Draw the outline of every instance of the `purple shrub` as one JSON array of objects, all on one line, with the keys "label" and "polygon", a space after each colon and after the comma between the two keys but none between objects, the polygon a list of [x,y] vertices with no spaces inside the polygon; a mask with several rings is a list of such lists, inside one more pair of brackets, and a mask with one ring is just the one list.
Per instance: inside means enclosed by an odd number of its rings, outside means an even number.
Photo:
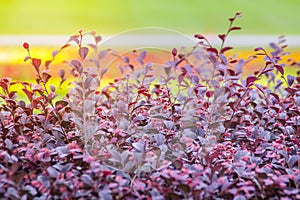
[{"label": "purple shrub", "polygon": [[[226,40],[231,32],[241,29],[233,24],[240,13],[229,19],[230,24],[227,32],[218,36],[221,42],[220,48],[213,47],[204,35],[195,34],[199,42],[186,54],[175,48],[170,53],[170,59],[162,68],[162,74],[155,75],[152,63],[146,62],[147,52],[135,50],[130,57],[118,54],[112,50],[100,50],[98,45],[102,38],[93,32],[88,34],[81,31],[58,50],[52,52],[53,59],[46,61],[44,66],[40,59],[31,56],[29,44],[24,43],[23,47],[29,52],[24,61],[30,61],[36,72],[36,84],[4,78],[0,79],[1,94],[0,119],[0,197],[4,199],[235,199],[299,199],[300,173],[300,109],[300,70],[294,75],[284,73],[286,65],[299,67],[299,63],[291,59],[286,63],[282,58],[287,55],[284,39],[280,38],[278,44],[270,43],[271,53],[261,47],[255,49],[255,55],[246,60],[231,57],[226,53],[233,48],[226,45]],[[78,48],[78,57],[69,62],[70,73],[75,79],[72,90],[63,98],[57,100],[56,87],[47,85],[50,78],[49,69],[57,54],[75,43]],[[100,65],[107,56],[116,56],[122,76],[107,85],[100,87],[103,77],[110,67]],[[242,70],[245,65],[262,56],[266,64],[253,74],[243,77]],[[18,92],[11,89],[14,84],[19,84],[27,99],[23,101],[17,97]],[[88,35],[94,38],[95,44],[83,45],[82,40]],[[60,87],[68,81],[62,68],[59,72],[61,80]]]}]

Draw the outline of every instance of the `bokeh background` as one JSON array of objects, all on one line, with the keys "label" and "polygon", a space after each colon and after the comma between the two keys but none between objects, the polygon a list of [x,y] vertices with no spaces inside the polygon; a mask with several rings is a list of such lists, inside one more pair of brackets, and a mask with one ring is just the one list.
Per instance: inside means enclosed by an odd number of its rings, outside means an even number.
[{"label": "bokeh background", "polygon": [[[138,28],[149,27],[159,27],[171,29],[189,35],[196,33],[205,34],[215,36],[220,33],[224,33],[228,25],[228,18],[233,16],[235,12],[241,11],[244,16],[237,21],[237,25],[241,26],[242,30],[235,33],[232,35],[244,35],[254,37],[264,35],[275,37],[282,35],[291,36],[297,38],[300,33],[300,17],[299,13],[300,7],[300,0],[193,0],[184,1],[180,0],[100,0],[0,0],[0,77],[4,77],[9,76],[15,79],[33,79],[34,75],[29,63],[24,63],[23,59],[26,55],[26,51],[22,48],[22,44],[31,36],[31,38],[40,38],[39,41],[34,41],[31,49],[35,57],[40,57],[46,60],[51,57],[51,52],[59,47],[59,39],[51,45],[47,45],[47,37],[42,36],[56,36],[60,38],[64,37],[68,40],[68,35],[75,34],[80,29],[91,31],[97,31],[97,33],[105,35],[115,35],[122,32]],[[253,51],[253,46],[240,46],[237,44],[235,48],[238,49],[241,56],[246,55]],[[299,59],[299,49],[297,45],[293,45],[290,49],[296,59]],[[57,64],[72,54],[65,53],[64,57],[58,57]],[[297,44],[292,40],[288,40],[288,44]]]},{"label": "bokeh background", "polygon": [[156,0],[64,0],[1,0],[0,13],[0,34],[72,34],[81,28],[85,30],[95,30],[102,34],[115,34],[130,29],[153,26],[173,29],[185,33],[193,33],[197,32],[210,33],[216,33],[224,31],[228,24],[223,21],[238,11],[243,12],[244,16],[239,22],[243,27],[241,34],[300,34],[300,28],[299,24],[300,20],[299,10],[300,6],[300,1],[296,0],[209,0],[164,0],[162,1]]}]

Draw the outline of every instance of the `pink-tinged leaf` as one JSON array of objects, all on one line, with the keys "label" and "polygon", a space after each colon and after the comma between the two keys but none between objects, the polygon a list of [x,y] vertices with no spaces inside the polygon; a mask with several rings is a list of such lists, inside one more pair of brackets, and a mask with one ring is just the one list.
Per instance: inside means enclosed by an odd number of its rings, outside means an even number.
[{"label": "pink-tinged leaf", "polygon": [[96,36],[95,39],[96,44],[98,44],[102,39],[102,37],[100,36]]},{"label": "pink-tinged leaf", "polygon": [[233,27],[228,30],[230,31],[237,30],[241,30],[241,27]]},{"label": "pink-tinged leaf", "polygon": [[185,74],[180,74],[178,77],[178,83],[181,84],[185,76]]},{"label": "pink-tinged leaf", "polygon": [[79,35],[74,35],[70,37],[68,42],[74,41],[76,44],[79,44],[79,40],[78,39]]},{"label": "pink-tinged leaf", "polygon": [[70,66],[73,66],[80,75],[83,73],[83,68],[80,61],[76,60],[72,60],[70,64],[72,65]]},{"label": "pink-tinged leaf", "polygon": [[24,59],[24,63],[25,62],[31,58],[30,56],[26,56]]},{"label": "pink-tinged leaf", "polygon": [[59,71],[59,75],[61,79],[63,79],[65,75],[65,70],[61,69]]},{"label": "pink-tinged leaf", "polygon": [[218,50],[215,48],[209,47],[211,48],[207,48],[208,53],[209,52],[212,52],[216,54],[217,56],[218,54]]},{"label": "pink-tinged leaf", "polygon": [[129,63],[130,61],[130,59],[126,56],[125,55],[122,59],[125,63]]},{"label": "pink-tinged leaf", "polygon": [[41,59],[32,58],[32,64],[35,68],[37,72],[39,72],[39,68],[41,64]]},{"label": "pink-tinged leaf", "polygon": [[191,80],[194,85],[199,84],[199,77],[196,75],[192,75]]},{"label": "pink-tinged leaf", "polygon": [[88,44],[88,46],[92,48],[94,50],[98,49],[96,48],[98,47],[94,44]]},{"label": "pink-tinged leaf", "polygon": [[78,51],[78,53],[80,56],[83,61],[86,57],[89,51],[90,50],[86,47],[81,47]]},{"label": "pink-tinged leaf", "polygon": [[229,50],[233,49],[234,48],[227,46],[229,47],[223,47],[220,52],[221,54]]},{"label": "pink-tinged leaf", "polygon": [[284,70],[282,66],[278,65],[274,65],[275,68],[283,75],[284,75]]},{"label": "pink-tinged leaf", "polygon": [[142,60],[145,59],[146,55],[146,51],[142,51],[139,56],[141,60],[142,58]]},{"label": "pink-tinged leaf", "polygon": [[49,82],[48,81],[51,77],[51,75],[45,72],[42,74],[43,80],[43,82],[45,83]]},{"label": "pink-tinged leaf", "polygon": [[98,57],[99,60],[103,58],[107,55],[108,51],[109,50],[103,50],[99,52]]},{"label": "pink-tinged leaf", "polygon": [[247,87],[253,84],[257,79],[258,78],[254,76],[250,76],[248,77],[247,77],[246,81],[246,85]]},{"label": "pink-tinged leaf", "polygon": [[206,97],[210,98],[211,97],[214,95],[214,91],[207,91],[206,93]]},{"label": "pink-tinged leaf", "polygon": [[290,75],[288,75],[287,78],[288,84],[289,86],[293,85],[295,78],[294,76]]},{"label": "pink-tinged leaf", "polygon": [[52,60],[49,60],[45,62],[45,66],[48,71],[50,65],[52,62]]},{"label": "pink-tinged leaf", "polygon": [[175,57],[177,54],[177,50],[178,49],[174,48],[172,50],[172,55]]},{"label": "pink-tinged leaf", "polygon": [[226,35],[225,34],[221,34],[217,36],[224,42],[225,41]]},{"label": "pink-tinged leaf", "polygon": [[59,50],[56,50],[52,51],[52,56],[53,58],[57,56],[56,55],[61,51]]},{"label": "pink-tinged leaf", "polygon": [[50,88],[51,92],[55,92],[56,91],[56,87],[52,85],[50,85]]}]

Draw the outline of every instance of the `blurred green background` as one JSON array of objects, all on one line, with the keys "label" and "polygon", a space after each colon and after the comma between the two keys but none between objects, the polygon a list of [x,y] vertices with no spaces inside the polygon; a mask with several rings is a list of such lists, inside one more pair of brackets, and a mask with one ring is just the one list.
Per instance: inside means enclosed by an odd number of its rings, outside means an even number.
[{"label": "blurred green background", "polygon": [[243,16],[238,23],[244,29],[238,34],[272,34],[277,35],[300,34],[300,16],[299,12],[300,8],[300,0],[159,0],[50,0],[0,0],[0,35],[14,34],[72,34],[76,32],[81,28],[85,30],[94,30],[101,34],[114,34],[136,28],[149,27],[161,27],[173,29],[185,33],[215,33],[224,32],[228,24],[226,19],[232,16],[238,11],[242,12]]}]

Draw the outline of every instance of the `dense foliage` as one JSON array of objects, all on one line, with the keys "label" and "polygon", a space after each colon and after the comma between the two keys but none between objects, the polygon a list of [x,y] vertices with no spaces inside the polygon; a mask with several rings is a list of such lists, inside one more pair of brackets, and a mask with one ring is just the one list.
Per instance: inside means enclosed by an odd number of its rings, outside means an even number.
[{"label": "dense foliage", "polygon": [[[300,76],[285,75],[285,65],[299,67],[300,63],[290,60],[283,62],[282,57],[288,55],[285,51],[284,38],[280,38],[277,44],[271,42],[271,53],[261,47],[255,49],[255,56],[250,56],[248,60],[227,56],[227,52],[233,48],[224,45],[229,33],[240,28],[233,26],[234,21],[241,14],[237,13],[234,17],[229,19],[230,25],[226,34],[218,35],[222,43],[220,48],[214,48],[204,36],[198,34],[194,36],[200,41],[187,53],[181,53],[179,49],[174,48],[170,54],[170,60],[161,67],[159,75],[155,74],[154,64],[145,62],[146,51],[133,51],[126,55],[119,55],[113,50],[98,50],[101,37],[93,33],[82,33],[71,36],[69,41],[57,51],[52,51],[53,59],[45,62],[44,71],[40,59],[32,57],[29,44],[24,43],[23,47],[29,52],[24,61],[30,61],[36,72],[36,84],[4,78],[0,78],[1,95],[2,101],[0,109],[0,197],[6,199],[177,199],[300,199],[299,187],[300,183]],[[57,54],[74,43],[78,46],[78,58],[69,61],[70,73],[76,78],[73,84],[73,89],[62,99],[57,99],[56,88],[47,84],[51,76],[48,71]],[[101,80],[109,68],[101,63],[109,56],[115,57],[123,76],[104,86],[100,86]],[[242,75],[243,67],[253,60],[261,57],[265,60],[265,65],[259,70],[245,78]],[[20,85],[28,100],[18,99],[17,92],[10,90],[14,84]],[[88,34],[95,38],[95,44],[83,45],[82,40]],[[65,70],[61,69],[59,73],[61,80],[60,87],[64,86],[66,79]]]}]

